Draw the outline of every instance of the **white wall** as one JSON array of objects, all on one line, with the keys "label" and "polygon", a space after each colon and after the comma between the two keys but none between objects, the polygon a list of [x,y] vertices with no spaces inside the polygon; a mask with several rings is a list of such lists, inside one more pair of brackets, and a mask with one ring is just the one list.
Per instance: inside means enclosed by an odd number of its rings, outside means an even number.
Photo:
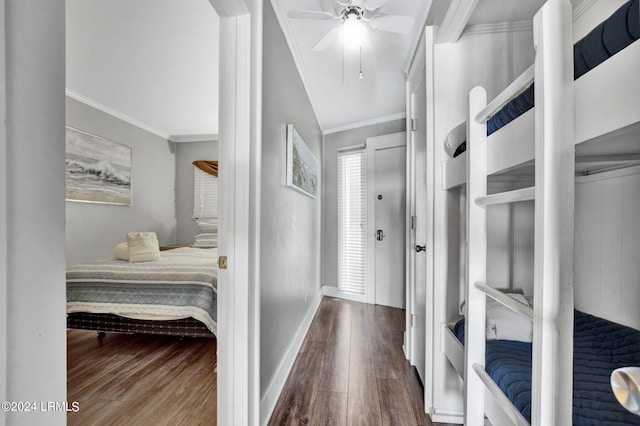
[{"label": "white wall", "polygon": [[176,180],[175,184],[176,192],[176,218],[177,222],[176,233],[176,244],[192,244],[198,228],[193,219],[193,194],[194,172],[195,167],[191,164],[195,160],[218,160],[218,141],[181,143],[175,144],[176,156],[175,160],[176,164]]},{"label": "white wall", "polygon": [[260,238],[261,334],[260,339],[260,383],[262,396],[272,381],[277,369],[296,336],[305,316],[320,292],[320,228],[323,173],[319,177],[318,197],[314,199],[286,186],[286,124],[291,122],[320,162],[322,158],[321,131],[270,2],[264,2],[264,31],[262,156]]},{"label": "white wall", "polygon": [[126,233],[134,231],[153,231],[157,233],[160,245],[174,244],[176,240],[176,225],[175,170],[176,166],[175,145],[157,136],[70,98],[66,98],[67,120],[68,126],[124,144],[132,148],[132,205],[128,206],[66,201],[66,211],[67,263],[71,265],[112,256],[111,250],[119,242],[126,240]]},{"label": "white wall", "polygon": [[323,139],[323,155],[322,230],[322,285],[337,287],[338,281],[338,259],[337,255],[338,239],[337,172],[337,153],[339,148],[352,145],[363,144],[367,138],[405,131],[406,123],[404,119],[388,122],[325,135]]},{"label": "white wall", "polygon": [[638,282],[640,275],[640,187],[640,166],[625,171],[604,173],[576,179],[575,206],[575,235],[574,292],[576,309],[632,327],[640,330],[640,310],[638,306],[640,299],[640,286]]},{"label": "white wall", "polygon": [[[50,2],[45,5],[36,0],[6,0],[6,128],[7,132],[6,163],[6,210],[7,283],[6,342],[6,399],[12,401],[66,401],[66,357],[64,223],[65,214],[64,195],[65,86],[64,71],[64,2]],[[6,413],[6,423],[14,425],[31,425],[36,424],[65,425],[66,412]]]}]

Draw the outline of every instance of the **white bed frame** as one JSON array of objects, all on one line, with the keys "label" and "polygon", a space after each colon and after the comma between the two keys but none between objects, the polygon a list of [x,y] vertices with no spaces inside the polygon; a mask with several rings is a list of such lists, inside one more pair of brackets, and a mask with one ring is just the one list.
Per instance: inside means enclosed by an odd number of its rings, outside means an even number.
[{"label": "white bed frame", "polygon": [[[442,324],[444,331],[441,346],[448,359],[464,381],[464,424],[470,426],[485,424],[485,413],[492,424],[529,424],[484,370],[486,297],[490,297],[533,321],[532,425],[572,424],[573,334],[573,266],[575,169],[584,163],[600,169],[640,163],[638,148],[640,137],[640,96],[623,83],[640,75],[640,43],[636,42],[573,82],[573,43],[571,6],[567,0],[549,0],[534,17],[535,64],[487,105],[485,89],[475,87],[469,94],[467,125],[467,152],[443,164],[443,189],[454,189],[466,183],[467,270],[465,295],[466,343],[463,348],[447,324]],[[491,288],[487,282],[487,206],[535,199],[534,310]],[[486,136],[486,120],[535,80],[536,106],[490,136]],[[535,186],[491,195],[487,191],[487,176],[535,164]],[[584,146],[584,155],[574,154]],[[630,146],[637,154],[629,154]]]}]

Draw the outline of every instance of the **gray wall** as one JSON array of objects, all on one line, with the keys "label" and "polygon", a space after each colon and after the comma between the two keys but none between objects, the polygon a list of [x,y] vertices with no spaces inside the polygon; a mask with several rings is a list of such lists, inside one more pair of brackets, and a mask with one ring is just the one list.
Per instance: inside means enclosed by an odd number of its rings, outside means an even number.
[{"label": "gray wall", "polygon": [[338,218],[337,195],[337,150],[342,147],[364,143],[367,138],[405,131],[406,124],[404,119],[402,119],[331,134],[325,135],[323,145],[323,173],[322,240],[322,285],[337,287],[338,281],[338,261],[337,252],[338,242],[337,230]]},{"label": "gray wall", "polygon": [[160,245],[174,244],[176,238],[175,169],[176,165],[175,144],[70,98],[66,99],[67,116],[67,125],[132,147],[132,205],[128,206],[90,203],[66,202],[66,213],[67,261],[69,265],[112,256],[111,250],[119,242],[126,240],[126,233],[134,231],[153,231],[157,233]]},{"label": "gray wall", "polygon": [[[0,303],[6,303],[6,399],[12,401],[66,401],[66,355],[64,227],[65,209],[64,199],[65,81],[65,18],[63,1],[48,2],[45,8],[39,0],[6,0],[4,4],[5,18],[0,25],[6,38],[6,89],[2,87],[2,96],[6,98],[6,170],[1,171],[6,179],[6,197],[2,201],[6,206],[7,287],[6,296]],[[66,425],[66,412],[35,412],[25,413],[13,412],[6,413],[6,423],[13,425],[31,425],[35,424]]]},{"label": "gray wall", "polygon": [[177,221],[176,240],[176,244],[189,244],[193,242],[198,229],[193,219],[193,197],[194,167],[191,163],[195,160],[218,160],[218,141],[209,141],[207,142],[179,143],[175,144],[176,150],[176,217]]},{"label": "gray wall", "polygon": [[[261,395],[263,395],[291,343],[306,313],[320,290],[320,259],[321,193],[314,199],[286,186],[285,172],[286,168],[286,123],[292,123],[318,159],[322,158],[322,135],[315,116],[270,2],[264,2],[263,108],[261,206],[261,255],[260,259],[261,311]],[[319,176],[319,192],[323,184],[323,177]]]}]

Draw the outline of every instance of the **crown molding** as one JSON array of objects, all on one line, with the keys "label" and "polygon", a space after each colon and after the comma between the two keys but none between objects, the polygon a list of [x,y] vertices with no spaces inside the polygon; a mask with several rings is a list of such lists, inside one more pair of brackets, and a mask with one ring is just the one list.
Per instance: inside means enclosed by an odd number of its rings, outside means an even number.
[{"label": "crown molding", "polygon": [[449,7],[436,34],[436,43],[440,44],[447,43],[453,43],[457,42],[463,32],[477,5],[480,0],[451,0]]},{"label": "crown molding", "polygon": [[525,31],[533,31],[533,21],[529,20],[525,21],[501,22],[499,23],[468,25],[465,29],[462,35],[473,35],[497,33]]},{"label": "crown molding", "polygon": [[598,1],[596,0],[583,0],[578,6],[573,9],[573,13],[572,18],[574,23],[577,20],[587,11]]},{"label": "crown molding", "polygon": [[379,124],[402,119],[406,119],[406,112],[403,112],[376,118],[362,121],[346,125],[330,128],[323,131],[323,135],[326,135],[340,132],[364,127],[372,125]]},{"label": "crown molding", "polygon": [[219,134],[185,134],[183,135],[173,135],[169,136],[168,140],[175,143],[181,143],[202,142],[206,142],[219,141]]},{"label": "crown molding", "polygon": [[316,102],[314,101],[315,97],[314,95],[304,67],[302,58],[294,37],[292,28],[291,28],[283,0],[270,0],[278,22],[281,28],[297,69],[310,102],[313,111],[321,131],[323,131],[323,124],[319,114],[319,109]]},{"label": "crown molding", "polygon": [[117,111],[105,105],[77,93],[69,89],[65,89],[66,96],[77,101],[116,118],[126,122],[134,126],[160,137],[169,141],[171,136],[159,130],[145,124],[127,115]]}]

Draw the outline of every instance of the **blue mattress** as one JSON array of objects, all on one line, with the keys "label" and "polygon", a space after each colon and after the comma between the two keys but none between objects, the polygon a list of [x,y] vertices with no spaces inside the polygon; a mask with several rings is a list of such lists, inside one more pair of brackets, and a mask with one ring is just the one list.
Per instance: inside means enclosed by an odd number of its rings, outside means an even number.
[{"label": "blue mattress", "polygon": [[[640,331],[580,312],[575,310],[574,339],[573,419],[573,425],[640,425],[640,418],[625,410],[616,400],[610,386],[610,376],[612,371],[620,367],[640,365]],[[531,376],[532,344],[524,342],[498,340],[486,342],[485,368],[487,372],[528,421],[531,422]],[[453,329],[455,335],[464,343],[464,320],[460,320]]]},{"label": "blue mattress", "polygon": [[[640,23],[639,0],[630,0],[622,6],[607,19],[574,45],[574,79],[577,79],[583,75],[640,38]],[[487,135],[490,135],[534,106],[534,84],[531,84],[525,91],[508,103],[487,121]]]}]

